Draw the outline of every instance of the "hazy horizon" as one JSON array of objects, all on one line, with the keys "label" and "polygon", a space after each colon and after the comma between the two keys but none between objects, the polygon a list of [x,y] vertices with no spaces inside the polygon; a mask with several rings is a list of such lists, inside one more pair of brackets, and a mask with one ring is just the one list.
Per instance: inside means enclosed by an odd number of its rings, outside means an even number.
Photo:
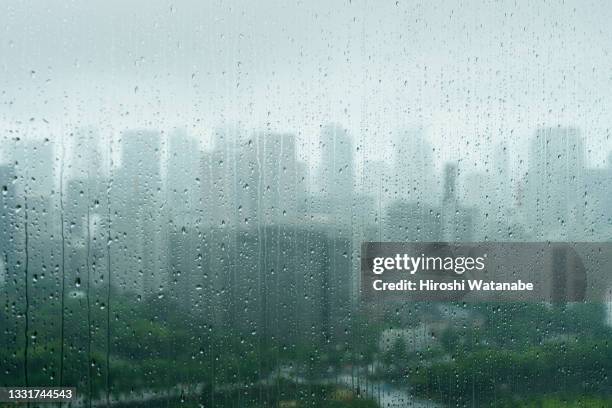
[{"label": "hazy horizon", "polygon": [[[16,131],[23,137],[50,137],[55,139],[77,128],[91,126],[116,137],[124,129],[147,128],[170,131],[179,126],[198,138],[205,147],[216,127],[239,125],[249,134],[261,130],[296,133],[300,154],[317,163],[316,142],[320,125],[335,121],[348,129],[361,153],[376,161],[392,156],[391,142],[398,131],[423,127],[441,162],[460,159],[478,164],[489,147],[505,140],[512,152],[514,165],[526,159],[528,141],[539,127],[574,126],[581,129],[591,167],[602,167],[612,146],[610,105],[612,28],[608,25],[612,12],[602,1],[585,8],[583,1],[535,5],[446,2],[442,5],[407,2],[268,2],[253,4],[214,2],[203,5],[198,2],[108,2],[96,8],[75,4],[68,7],[56,0],[41,8],[34,2],[6,2],[0,14],[4,32],[0,47],[0,124],[5,140]],[[364,166],[358,156],[356,166]]]}]

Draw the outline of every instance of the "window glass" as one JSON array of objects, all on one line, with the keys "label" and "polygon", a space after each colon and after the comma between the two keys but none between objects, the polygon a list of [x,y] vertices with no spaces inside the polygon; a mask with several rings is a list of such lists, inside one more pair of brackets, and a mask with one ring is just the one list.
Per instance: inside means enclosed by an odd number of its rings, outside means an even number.
[{"label": "window glass", "polygon": [[[43,2],[7,0],[0,7],[0,387],[75,387],[79,404],[90,406],[279,407],[612,406],[612,308],[609,302],[516,302],[368,301],[361,295],[361,245],[365,242],[610,242],[612,238],[612,25],[612,8],[602,1],[502,2],[332,1],[167,1]],[[600,265],[599,272],[610,281],[611,271]]]}]

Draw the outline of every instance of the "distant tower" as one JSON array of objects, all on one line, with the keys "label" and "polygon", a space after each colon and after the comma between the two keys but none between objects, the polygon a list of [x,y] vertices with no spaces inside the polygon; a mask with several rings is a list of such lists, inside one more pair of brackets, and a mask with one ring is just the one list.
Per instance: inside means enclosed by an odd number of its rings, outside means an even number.
[{"label": "distant tower", "polygon": [[215,129],[212,152],[204,155],[201,161],[201,175],[202,185],[200,198],[202,203],[204,223],[214,226],[232,226],[236,223],[243,222],[245,217],[240,212],[250,210],[252,201],[238,203],[238,198],[242,190],[252,194],[251,186],[247,184],[240,174],[240,166],[244,166],[244,158],[240,157],[241,152],[240,145],[242,144],[240,128],[234,125],[229,125]]},{"label": "distant tower", "polygon": [[123,133],[121,140],[121,167],[117,172],[112,190],[114,199],[111,205],[114,215],[115,233],[121,241],[114,249],[119,252],[115,255],[117,270],[122,272],[124,276],[118,276],[115,282],[119,285],[138,292],[152,292],[158,290],[165,274],[165,236],[160,232],[163,228],[162,217],[163,202],[161,172],[161,144],[160,135],[157,131],[139,130]]},{"label": "distant tower", "polygon": [[25,194],[31,197],[43,198],[44,197],[49,198],[54,190],[56,183],[55,177],[54,150],[53,145],[48,139],[24,142],[23,140],[16,145],[15,154],[15,169],[18,175],[25,179],[21,185],[24,190]]},{"label": "distant tower", "polygon": [[510,226],[513,223],[515,206],[514,196],[512,188],[512,178],[510,173],[509,152],[508,145],[504,139],[493,148],[493,159],[490,166],[490,177],[485,179],[487,183],[479,191],[482,197],[482,201],[476,205],[489,216],[483,218],[483,231],[486,231],[487,236],[492,239],[507,239]]},{"label": "distant tower", "polygon": [[558,127],[556,128],[545,128],[537,130],[532,140],[529,155],[529,168],[527,180],[525,200],[530,218],[529,222],[536,234],[541,234],[540,238],[570,238],[566,235],[577,231],[582,223],[582,216],[578,198],[582,195],[585,154],[583,142],[578,129]]},{"label": "distant tower", "polygon": [[453,163],[446,163],[444,170],[444,186],[443,201],[444,203],[455,202],[457,198],[456,191],[457,169],[457,165]]},{"label": "distant tower", "polygon": [[[14,169],[18,179],[16,186],[17,201],[25,208],[27,202],[28,224],[37,231],[36,242],[40,249],[40,253],[35,262],[31,262],[32,267],[44,267],[46,261],[45,256],[51,256],[54,249],[60,247],[59,240],[54,239],[54,234],[59,234],[60,228],[58,183],[56,178],[58,174],[57,158],[53,154],[58,152],[49,138],[40,140],[20,141],[15,145]],[[19,222],[25,222],[25,211],[20,211],[16,216]],[[51,243],[43,246],[42,243]]]},{"label": "distant tower", "polygon": [[447,163],[444,167],[442,210],[442,235],[444,241],[455,241],[455,230],[457,206],[456,191],[457,165],[453,163]]},{"label": "distant tower", "polygon": [[65,143],[67,144],[67,152],[69,155],[69,171],[66,175],[76,179],[97,178],[101,176],[105,171],[106,158],[101,149],[100,142],[100,135],[96,129],[90,128],[79,128],[69,135],[68,139]]},{"label": "distant tower", "polygon": [[297,218],[297,199],[298,171],[296,157],[295,135],[291,134],[269,133],[261,133],[255,136],[256,155],[259,166],[259,171],[257,183],[260,197],[259,202],[258,214],[259,220],[267,224],[284,224],[289,223]]},{"label": "distant tower", "polygon": [[329,124],[322,129],[320,137],[321,160],[318,171],[319,191],[324,203],[323,207],[325,212],[334,220],[334,225],[342,229],[351,223],[355,178],[354,174],[353,141],[347,131],[336,124]]},{"label": "distant tower", "polygon": [[434,167],[432,156],[432,146],[425,137],[423,129],[417,128],[418,129],[405,130],[400,132],[395,139],[393,149],[395,153],[395,178],[394,182],[399,196],[403,201],[425,203],[432,205],[436,203]]},{"label": "distant tower", "polygon": [[165,188],[169,211],[174,222],[179,223],[176,225],[184,225],[188,224],[194,219],[197,206],[197,200],[200,193],[197,181],[199,177],[198,170],[202,159],[202,155],[197,140],[191,137],[183,130],[177,130],[169,135],[167,160],[165,164],[166,168],[166,184]]},{"label": "distant tower", "polygon": [[444,173],[442,209],[442,236],[445,241],[454,242],[470,242],[474,237],[474,229],[475,209],[460,206],[457,197],[457,182],[458,172],[457,165],[453,163],[447,163],[444,169]]},{"label": "distant tower", "polygon": [[64,203],[65,221],[77,227],[70,230],[69,234],[74,243],[77,240],[84,244],[88,228],[87,222],[88,212],[90,221],[96,219],[106,218],[106,211],[104,207],[107,184],[104,161],[105,157],[100,148],[99,134],[94,128],[79,128],[68,136],[66,142],[69,159],[65,169],[64,190]]},{"label": "distant tower", "polygon": [[319,180],[321,193],[330,200],[334,204],[350,202],[353,193],[354,185],[354,174],[353,143],[352,139],[345,129],[336,124],[329,124],[322,129],[320,138],[321,162],[319,169]]},{"label": "distant tower", "polygon": [[15,244],[16,240],[16,199],[14,182],[15,178],[14,167],[7,165],[0,165],[0,286],[6,283],[9,276],[15,273],[12,266],[16,264],[15,258],[16,254],[16,248]]},{"label": "distant tower", "polygon": [[508,145],[503,141],[495,147],[493,159],[493,180],[495,184],[494,189],[495,204],[502,210],[511,207],[511,197],[512,195]]}]

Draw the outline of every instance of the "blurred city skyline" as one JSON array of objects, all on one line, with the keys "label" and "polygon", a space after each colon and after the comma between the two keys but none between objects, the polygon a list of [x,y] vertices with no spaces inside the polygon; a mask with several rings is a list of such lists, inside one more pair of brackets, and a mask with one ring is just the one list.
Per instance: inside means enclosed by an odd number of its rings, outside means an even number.
[{"label": "blurred city skyline", "polygon": [[[609,290],[609,266],[599,261],[612,242],[612,9],[605,0],[500,1],[324,0],[303,1],[149,0],[89,2],[5,0],[0,9],[0,386],[77,386],[78,405],[154,407],[375,406],[612,406],[612,309],[609,303],[569,302],[568,293]],[[541,251],[508,266],[558,282],[551,302],[509,303],[417,302],[409,297],[370,302],[362,289],[361,263],[363,242],[509,242],[513,243],[589,242],[583,279],[567,272],[581,261],[563,249],[548,257]]]},{"label": "blurred city skyline", "polygon": [[603,0],[586,6],[578,1],[529,4],[512,2],[463,4],[457,1],[443,3],[349,1],[241,4],[233,2],[154,2],[106,3],[93,9],[80,4],[66,7],[58,0],[49,2],[44,9],[31,2],[5,2],[0,18],[4,29],[0,50],[4,62],[0,67],[0,126],[5,142],[12,133],[25,138],[41,135],[55,139],[74,129],[91,125],[106,134],[120,134],[124,129],[145,128],[170,130],[183,127],[209,145],[216,127],[242,126],[248,134],[256,131],[295,132],[302,155],[312,157],[317,151],[311,139],[325,122],[338,122],[348,129],[366,156],[380,161],[393,154],[390,143],[398,129],[425,129],[429,140],[437,150],[440,162],[462,159],[478,162],[483,152],[479,147],[505,140],[518,162],[525,161],[530,137],[537,128],[556,126],[580,128],[587,148],[587,159],[595,167],[603,167],[606,159],[603,153],[612,150],[612,118],[609,114],[612,58],[612,30],[609,25],[612,11]]}]

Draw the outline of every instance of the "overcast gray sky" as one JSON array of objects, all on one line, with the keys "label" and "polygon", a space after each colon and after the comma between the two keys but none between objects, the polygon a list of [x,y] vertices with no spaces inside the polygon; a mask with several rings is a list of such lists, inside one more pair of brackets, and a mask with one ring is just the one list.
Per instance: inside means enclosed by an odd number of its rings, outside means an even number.
[{"label": "overcast gray sky", "polygon": [[374,159],[389,156],[391,133],[400,128],[423,126],[441,159],[478,160],[484,149],[500,140],[509,141],[517,161],[524,157],[526,142],[538,126],[571,125],[580,127],[586,140],[592,165],[601,165],[612,145],[609,130],[612,126],[612,9],[606,1],[487,2],[349,1],[125,1],[117,0],[94,2],[5,0],[0,6],[0,124],[6,138],[8,129],[28,135],[46,133],[53,137],[75,127],[92,125],[113,133],[129,127],[186,128],[206,143],[214,127],[239,120],[246,130],[268,128],[296,132],[305,145],[301,153],[309,156],[320,125],[331,120],[349,128],[364,155]]}]

